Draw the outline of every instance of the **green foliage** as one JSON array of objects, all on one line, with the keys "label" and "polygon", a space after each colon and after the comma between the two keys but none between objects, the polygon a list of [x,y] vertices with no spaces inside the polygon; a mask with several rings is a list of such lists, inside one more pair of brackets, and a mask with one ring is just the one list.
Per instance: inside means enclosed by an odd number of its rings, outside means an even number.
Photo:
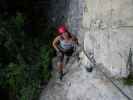
[{"label": "green foliage", "polygon": [[[7,88],[16,95],[15,96],[14,98],[17,98],[17,100],[37,100],[38,95],[39,97],[40,90],[40,86],[43,81],[47,81],[50,79],[51,75],[49,67],[51,60],[53,56],[53,49],[50,47],[51,43],[52,35],[50,34],[43,34],[38,37],[35,37],[27,35],[29,33],[24,32],[24,28],[23,30],[24,24],[24,17],[21,13],[17,13],[17,15],[15,16],[10,17],[5,20],[2,20],[2,18],[0,18],[0,41],[0,47],[3,49],[2,53],[3,57],[1,58],[0,56],[0,86],[4,88]],[[45,39],[47,36],[47,40],[43,40],[43,36]],[[6,52],[3,53],[3,51],[4,51]]]},{"label": "green foliage", "polygon": [[38,83],[33,82],[32,84],[22,88],[20,91],[21,96],[20,96],[19,100],[37,100],[38,97],[37,96],[39,95],[40,91],[38,87]]},{"label": "green foliage", "polygon": [[23,77],[22,73],[23,75],[23,70],[24,70],[23,66],[17,64],[11,63],[10,65],[9,63],[8,70],[8,71],[6,75],[7,75],[8,81],[7,82],[9,86],[9,88],[13,88],[13,89],[17,90],[18,87],[24,84],[21,83],[21,80],[24,80],[22,79]]},{"label": "green foliage", "polygon": [[40,56],[41,60],[42,71],[43,79],[48,80],[50,77],[50,72],[48,67],[50,67],[47,65],[50,65],[53,51],[50,47],[45,46],[41,48],[41,58]]},{"label": "green foliage", "polygon": [[22,65],[18,64],[10,63],[8,67],[6,68],[7,70],[5,74],[6,75],[4,81],[3,79],[3,83],[0,84],[0,86],[4,86],[4,88],[9,88],[13,93],[17,93],[15,94],[18,99],[19,100],[32,100],[36,98],[38,97],[36,96],[38,96],[40,92],[39,88],[42,80],[41,81],[41,76],[43,75],[39,74],[43,72],[40,69],[40,67],[32,68],[36,66],[34,66],[28,67],[30,66]]},{"label": "green foliage", "polygon": [[131,76],[128,76],[128,78],[123,79],[124,84],[127,85],[133,85],[133,76],[129,75]]}]

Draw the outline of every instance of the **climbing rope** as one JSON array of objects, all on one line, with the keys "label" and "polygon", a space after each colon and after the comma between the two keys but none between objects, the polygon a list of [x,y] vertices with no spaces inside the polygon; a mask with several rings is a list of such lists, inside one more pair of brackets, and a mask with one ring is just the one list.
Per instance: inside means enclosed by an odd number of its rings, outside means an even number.
[{"label": "climbing rope", "polygon": [[[98,67],[96,67],[97,63],[96,65],[96,60],[94,59],[94,55],[92,56],[93,55],[89,56],[88,55],[85,50],[83,45],[82,49],[87,58],[92,62],[93,66],[95,66],[102,74],[103,72],[103,74],[115,87],[119,90],[117,91],[121,91],[119,92],[129,100],[133,100],[133,99],[128,96],[119,86],[117,86],[115,82],[103,71]],[[83,44],[84,44],[84,43],[83,42]]]}]

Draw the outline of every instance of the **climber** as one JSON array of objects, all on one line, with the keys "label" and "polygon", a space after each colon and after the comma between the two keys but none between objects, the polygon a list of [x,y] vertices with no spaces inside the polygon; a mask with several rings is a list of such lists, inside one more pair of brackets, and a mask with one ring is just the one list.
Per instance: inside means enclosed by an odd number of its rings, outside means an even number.
[{"label": "climber", "polygon": [[67,56],[68,58],[73,54],[74,50],[74,45],[79,43],[78,42],[78,41],[76,37],[70,33],[68,31],[64,25],[63,25],[59,27],[58,30],[59,35],[54,39],[53,44],[54,49],[57,51],[57,55],[59,59],[58,66],[59,68],[60,80],[62,80],[64,72],[63,74],[63,72],[64,62],[63,64],[64,56]]}]

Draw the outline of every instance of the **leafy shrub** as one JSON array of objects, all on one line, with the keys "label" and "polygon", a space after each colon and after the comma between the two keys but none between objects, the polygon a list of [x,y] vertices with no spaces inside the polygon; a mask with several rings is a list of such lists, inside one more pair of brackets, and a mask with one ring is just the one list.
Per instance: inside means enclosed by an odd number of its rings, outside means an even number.
[{"label": "leafy shrub", "polygon": [[131,75],[129,76],[128,77],[123,79],[123,83],[126,85],[133,85],[133,76]]},{"label": "leafy shrub", "polygon": [[50,47],[46,46],[43,46],[41,49],[41,59],[42,73],[43,77],[41,77],[45,80],[48,80],[49,79],[51,75],[50,74],[50,66],[52,57],[53,51]]},{"label": "leafy shrub", "polygon": [[[11,98],[11,100],[16,100],[14,99],[21,100],[37,100],[38,97],[40,92],[40,86],[43,81],[47,81],[49,80],[51,76],[50,69],[51,60],[53,55],[53,51],[51,47],[50,48],[51,43],[49,43],[52,37],[48,36],[50,34],[45,34],[45,35],[50,38],[46,41],[45,39],[43,46],[40,42],[40,38],[36,37],[32,38],[28,35],[27,34],[23,29],[24,25],[24,18],[21,14],[17,14],[17,16],[13,16],[8,18],[5,20],[1,20],[1,17],[0,20],[0,38],[1,36],[5,38],[3,44],[0,43],[1,48],[8,50],[3,54],[5,58],[1,61],[0,62],[0,86],[4,88],[8,88],[9,92],[10,95],[14,97]],[[35,39],[36,40],[37,40],[36,44],[35,44],[33,43]],[[36,45],[39,47],[40,48],[36,48]],[[29,58],[31,62],[29,64]],[[4,63],[3,62],[3,61],[8,61]],[[41,42],[43,42],[43,40],[41,40]]]}]

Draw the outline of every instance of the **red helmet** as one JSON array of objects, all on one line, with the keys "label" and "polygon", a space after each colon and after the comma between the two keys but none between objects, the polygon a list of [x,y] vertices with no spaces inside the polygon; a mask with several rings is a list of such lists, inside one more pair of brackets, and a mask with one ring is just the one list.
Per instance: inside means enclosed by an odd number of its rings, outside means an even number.
[{"label": "red helmet", "polygon": [[58,31],[60,34],[61,34],[67,31],[65,26],[63,25],[61,26],[59,26]]}]

